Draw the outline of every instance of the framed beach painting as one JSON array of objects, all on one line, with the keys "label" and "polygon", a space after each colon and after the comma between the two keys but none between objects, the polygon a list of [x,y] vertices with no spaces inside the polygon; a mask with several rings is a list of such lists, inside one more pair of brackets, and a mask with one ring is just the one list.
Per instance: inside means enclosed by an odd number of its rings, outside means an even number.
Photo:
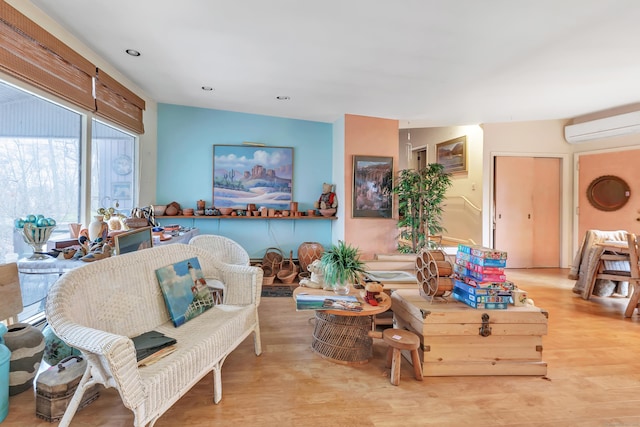
[{"label": "framed beach painting", "polygon": [[353,156],[353,166],[352,217],[388,218],[392,218],[393,198],[392,190],[393,174],[393,157],[363,156]]},{"label": "framed beach painting", "polygon": [[277,209],[288,209],[292,200],[293,178],[293,147],[278,147],[231,145],[213,145],[213,202],[215,207],[229,207],[237,209],[246,209],[248,204],[254,204],[258,207],[263,207]]},{"label": "framed beach painting", "polygon": [[462,136],[451,140],[436,144],[436,162],[444,166],[445,172],[453,173],[460,172],[467,172],[467,163],[466,159],[467,155],[467,145],[466,136]]}]

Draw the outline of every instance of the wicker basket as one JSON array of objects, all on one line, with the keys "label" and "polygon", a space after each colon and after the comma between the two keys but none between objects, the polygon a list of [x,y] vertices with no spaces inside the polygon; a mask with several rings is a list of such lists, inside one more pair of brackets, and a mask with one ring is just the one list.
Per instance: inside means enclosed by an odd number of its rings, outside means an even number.
[{"label": "wicker basket", "polygon": [[272,271],[274,276],[276,275],[279,270],[284,258],[283,252],[278,248],[271,247],[267,249],[262,261],[262,265],[265,266],[270,267]]},{"label": "wicker basket", "polygon": [[272,267],[272,266],[267,265],[263,264],[255,264],[256,267],[258,267],[262,268],[263,272],[263,276],[262,285],[272,285],[274,282],[276,275]]},{"label": "wicker basket", "polygon": [[293,251],[290,252],[290,257],[288,261],[282,261],[281,266],[279,270],[276,275],[281,282],[287,284],[291,284],[296,279],[298,272],[297,265],[293,261],[292,254],[293,256]]},{"label": "wicker basket", "polygon": [[273,285],[273,284],[275,280],[275,276],[273,275],[268,275],[270,276],[264,275],[263,276],[263,280],[262,284],[263,286],[268,285],[266,286]]}]

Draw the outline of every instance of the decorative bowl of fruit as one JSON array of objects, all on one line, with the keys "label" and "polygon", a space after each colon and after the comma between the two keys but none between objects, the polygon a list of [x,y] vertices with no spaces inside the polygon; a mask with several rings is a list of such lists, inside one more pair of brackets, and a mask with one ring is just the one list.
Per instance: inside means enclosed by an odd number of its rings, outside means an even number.
[{"label": "decorative bowl of fruit", "polygon": [[28,259],[31,260],[37,260],[48,259],[48,256],[45,251],[45,246],[50,237],[52,232],[56,227],[56,221],[51,218],[47,218],[42,215],[35,215],[31,214],[26,216],[24,219],[20,218],[15,220],[15,226],[23,231],[23,240],[32,247],[34,252]]}]

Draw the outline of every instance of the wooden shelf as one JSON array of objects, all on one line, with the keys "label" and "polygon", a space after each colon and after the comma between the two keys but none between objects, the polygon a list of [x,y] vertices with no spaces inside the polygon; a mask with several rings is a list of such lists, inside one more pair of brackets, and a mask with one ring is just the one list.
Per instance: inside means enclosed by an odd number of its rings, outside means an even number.
[{"label": "wooden shelf", "polygon": [[314,216],[278,217],[246,216],[242,216],[220,215],[216,216],[198,215],[192,215],[188,216],[182,215],[177,215],[173,216],[156,216],[155,219],[165,219],[163,218],[172,219],[227,219],[250,220],[337,220],[336,216],[327,217],[321,216]]}]

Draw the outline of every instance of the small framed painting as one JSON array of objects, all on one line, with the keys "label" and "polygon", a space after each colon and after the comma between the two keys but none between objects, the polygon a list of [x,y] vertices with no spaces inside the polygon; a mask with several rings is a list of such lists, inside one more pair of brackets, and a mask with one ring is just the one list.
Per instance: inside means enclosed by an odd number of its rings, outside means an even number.
[{"label": "small framed painting", "polygon": [[352,216],[357,217],[380,218],[392,218],[393,198],[392,190],[393,182],[393,157],[363,156],[355,155],[353,158],[353,180],[352,203]]},{"label": "small framed painting", "polygon": [[133,252],[139,250],[152,247],[152,227],[144,227],[136,229],[124,233],[118,234],[114,236],[114,247],[116,255],[121,255],[125,253]]},{"label": "small framed painting", "polygon": [[462,136],[451,140],[436,144],[436,162],[444,166],[444,171],[450,173],[463,172],[467,172],[467,143],[466,136]]}]

